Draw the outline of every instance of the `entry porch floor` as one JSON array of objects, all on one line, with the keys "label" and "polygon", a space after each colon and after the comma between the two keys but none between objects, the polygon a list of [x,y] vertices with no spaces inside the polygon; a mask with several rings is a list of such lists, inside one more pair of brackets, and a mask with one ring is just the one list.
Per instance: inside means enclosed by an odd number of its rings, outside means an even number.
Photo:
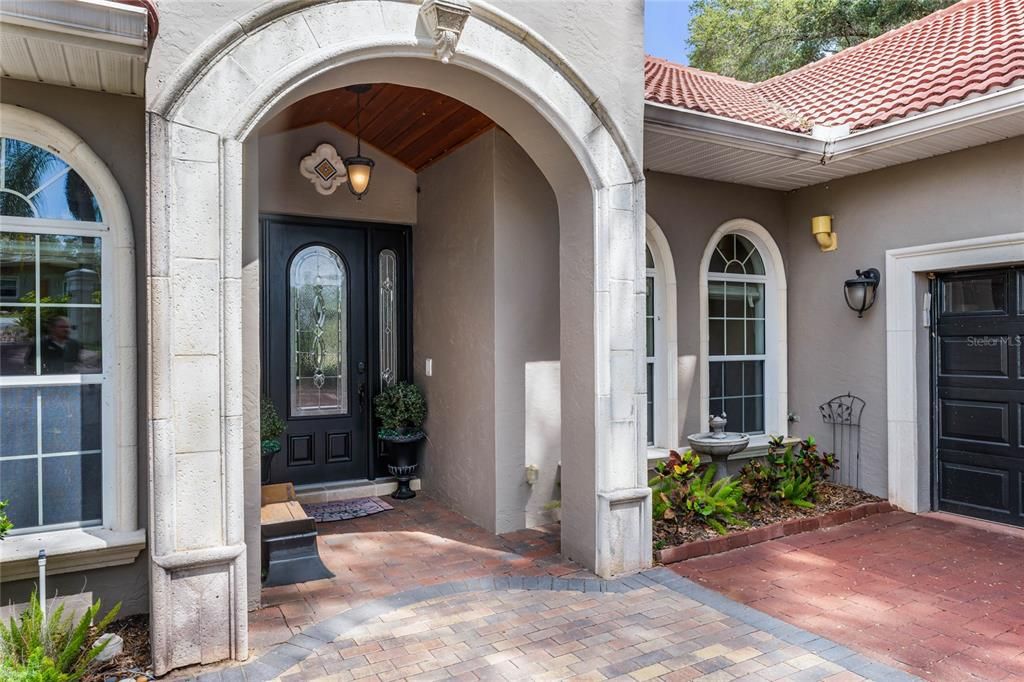
[{"label": "entry porch floor", "polygon": [[1024,680],[1024,531],[945,515],[917,515],[896,512],[874,516],[837,527],[792,536],[671,566],[676,573],[813,633],[843,643],[879,661],[930,680]]},{"label": "entry porch floor", "polygon": [[228,664],[177,671],[172,677],[226,680],[478,679],[509,680],[539,679],[794,680],[909,680],[913,677],[827,639],[760,612],[661,568],[614,580],[602,580],[560,557],[557,525],[496,536],[471,523],[422,492],[413,500],[392,502],[394,510],[359,519],[320,525],[319,549],[326,564],[337,575],[332,579],[263,590],[264,608],[249,614],[251,657],[246,664]]}]

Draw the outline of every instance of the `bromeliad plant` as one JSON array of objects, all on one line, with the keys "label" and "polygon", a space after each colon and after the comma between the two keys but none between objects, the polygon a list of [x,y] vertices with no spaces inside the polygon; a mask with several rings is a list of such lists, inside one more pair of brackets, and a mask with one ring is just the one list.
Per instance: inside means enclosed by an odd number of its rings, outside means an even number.
[{"label": "bromeliad plant", "polygon": [[[64,616],[64,606],[60,605],[44,619],[37,594],[33,592],[26,610],[16,619],[12,617],[8,625],[0,624],[0,679],[50,682],[75,682],[89,673],[94,660],[106,647],[107,641],[88,643],[91,626],[101,607],[99,600],[87,609],[76,623],[71,615]],[[95,626],[95,632],[102,633],[113,620],[120,608],[119,602]]]},{"label": "bromeliad plant", "polygon": [[703,465],[698,455],[688,450],[681,454],[672,450],[667,461],[658,465],[649,483],[652,490],[654,518],[677,523],[697,522],[710,527],[720,534],[726,534],[728,525],[739,526],[746,525],[738,516],[744,509],[742,487],[730,478],[714,481],[715,465]]}]

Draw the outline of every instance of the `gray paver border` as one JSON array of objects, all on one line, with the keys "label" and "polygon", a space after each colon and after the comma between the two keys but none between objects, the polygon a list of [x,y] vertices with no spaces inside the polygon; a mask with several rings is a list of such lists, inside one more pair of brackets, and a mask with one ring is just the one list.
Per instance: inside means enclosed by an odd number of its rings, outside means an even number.
[{"label": "gray paver border", "polygon": [[803,647],[827,661],[838,664],[857,674],[879,682],[915,682],[919,678],[871,659],[829,639],[818,636],[695,583],[665,568],[656,568],[614,580],[556,578],[549,576],[494,576],[418,587],[368,602],[330,617],[311,626],[282,643],[240,665],[205,673],[193,679],[203,682],[226,682],[231,681],[266,682],[281,675],[313,654],[315,650],[330,644],[346,633],[384,614],[428,600],[466,592],[519,590],[533,591],[626,593],[648,587],[661,586],[708,606],[744,624],[765,632],[786,643]]}]

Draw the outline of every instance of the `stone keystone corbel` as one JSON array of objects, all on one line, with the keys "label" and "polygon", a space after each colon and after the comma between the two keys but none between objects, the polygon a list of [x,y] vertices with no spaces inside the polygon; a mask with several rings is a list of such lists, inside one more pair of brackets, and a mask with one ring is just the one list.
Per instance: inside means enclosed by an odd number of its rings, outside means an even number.
[{"label": "stone keystone corbel", "polygon": [[471,6],[463,0],[425,0],[421,6],[420,13],[425,26],[432,36],[435,44],[435,54],[440,58],[441,62],[447,64],[455,54],[456,47],[466,22],[471,12]]}]

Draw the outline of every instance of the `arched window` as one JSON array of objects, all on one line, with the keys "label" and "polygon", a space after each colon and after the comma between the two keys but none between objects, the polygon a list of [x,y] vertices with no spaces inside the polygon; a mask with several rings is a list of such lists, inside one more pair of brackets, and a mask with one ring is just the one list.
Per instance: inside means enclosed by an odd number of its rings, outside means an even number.
[{"label": "arched window", "polygon": [[656,388],[655,384],[656,356],[656,335],[655,331],[657,318],[655,311],[655,279],[656,271],[654,258],[648,245],[645,249],[646,295],[645,315],[646,343],[646,379],[647,401],[647,444],[651,446],[655,445],[655,402]]},{"label": "arched window", "polygon": [[751,220],[734,220],[718,229],[709,244],[702,262],[701,301],[702,406],[704,415],[727,414],[729,429],[756,436],[786,435],[785,280],[780,252],[767,231]]},{"label": "arched window", "polygon": [[[76,135],[57,122],[19,107],[0,105],[0,348],[0,498],[10,501],[6,511],[15,527],[5,544],[5,562],[21,559],[21,536],[47,531],[68,532],[91,526],[88,535],[70,535],[47,546],[56,555],[89,549],[99,553],[128,545],[143,547],[143,533],[137,529],[134,345],[134,267],[130,222],[124,198],[106,167]],[[94,565],[124,564],[135,557],[126,551],[111,562],[83,555],[82,561]]]},{"label": "arched window", "polygon": [[647,419],[646,441],[649,446],[660,449],[671,449],[679,447],[678,400],[676,275],[674,263],[667,239],[655,221],[647,215],[646,226],[645,271],[646,275],[646,304],[645,308]]}]

